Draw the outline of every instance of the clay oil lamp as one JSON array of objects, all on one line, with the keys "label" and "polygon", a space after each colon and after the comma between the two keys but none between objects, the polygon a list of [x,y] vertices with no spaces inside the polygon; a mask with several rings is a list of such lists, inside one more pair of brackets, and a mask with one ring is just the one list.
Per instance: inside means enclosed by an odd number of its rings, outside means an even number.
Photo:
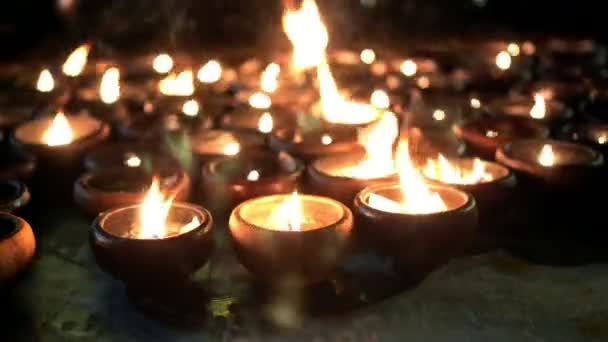
[{"label": "clay oil lamp", "polygon": [[84,212],[90,215],[96,215],[108,209],[127,206],[141,203],[145,197],[149,185],[153,179],[158,182],[162,192],[172,194],[175,200],[182,202],[188,199],[190,192],[190,178],[186,172],[178,168],[155,169],[152,173],[138,167],[125,167],[121,168],[105,169],[83,174],[74,184],[74,199]]},{"label": "clay oil lamp", "polygon": [[469,251],[475,234],[478,221],[476,201],[469,193],[442,185],[428,185],[410,160],[407,144],[403,143],[399,145],[398,155],[401,181],[373,185],[361,191],[356,197],[353,210],[356,224],[355,233],[360,240],[369,243],[379,252],[394,260],[398,268],[414,274],[423,274],[448,261],[450,258],[460,256]]},{"label": "clay oil lamp", "polygon": [[498,99],[488,104],[487,109],[491,114],[500,115],[504,115],[515,118],[522,119],[529,119],[548,124],[553,126],[564,122],[572,118],[574,112],[564,104],[555,100],[548,100],[543,93],[536,93],[533,98],[524,96],[520,96]]},{"label": "clay oil lamp", "polygon": [[35,238],[31,227],[26,221],[18,217],[8,213],[0,212],[0,289],[8,286],[29,266],[33,258],[35,252],[36,244]]},{"label": "clay oil lamp", "polygon": [[483,116],[463,123],[454,127],[454,132],[466,142],[468,147],[473,153],[488,159],[493,159],[497,148],[502,145],[511,141],[519,139],[524,139],[547,138],[549,135],[549,129],[540,123],[533,120],[519,120],[508,117],[492,116]]},{"label": "clay oil lamp", "polygon": [[19,211],[29,203],[31,196],[28,189],[26,185],[18,181],[14,180],[0,180],[0,211],[10,213]]},{"label": "clay oil lamp", "polygon": [[100,214],[93,223],[90,233],[90,244],[97,263],[101,269],[124,283],[131,295],[137,296],[146,295],[179,295],[175,291],[189,284],[191,276],[207,262],[214,248],[214,241],[212,235],[213,221],[208,211],[193,204],[178,202],[174,202],[161,192],[157,183],[153,183],[142,204],[113,209]]},{"label": "clay oil lamp", "polygon": [[476,199],[479,210],[480,226],[485,229],[494,229],[500,222],[496,214],[501,212],[501,208],[513,198],[514,188],[516,184],[516,176],[509,169],[497,163],[482,160],[478,158],[468,158],[448,159],[439,153],[438,159],[428,159],[422,170],[424,177],[432,184],[450,186],[471,194]]},{"label": "clay oil lamp", "polygon": [[29,179],[35,172],[37,164],[36,158],[31,154],[23,151],[5,147],[1,147],[0,150],[0,179],[15,179],[25,181]]},{"label": "clay oil lamp", "polygon": [[282,193],[290,193],[296,189],[304,171],[304,164],[283,152],[279,153],[265,152],[254,152],[212,161],[203,166],[201,181],[203,204],[217,216],[226,215],[239,204],[251,198]]},{"label": "clay oil lamp", "polygon": [[300,195],[296,191],[292,194],[274,195],[251,199],[239,205],[232,213],[229,223],[230,231],[238,259],[258,280],[271,286],[297,288],[315,284],[326,280],[334,269],[339,265],[349,245],[353,222],[351,211],[341,203],[328,198],[309,195]]},{"label": "clay oil lamp", "polygon": [[332,155],[320,158],[309,165],[306,184],[310,192],[330,197],[340,201],[346,205],[351,207],[355,195],[364,188],[370,185],[393,180],[397,177],[393,157],[393,145],[399,134],[397,119],[394,114],[386,114],[376,125],[369,128],[367,132],[362,132],[360,139],[365,142],[366,152],[362,153],[351,152],[338,155]]}]

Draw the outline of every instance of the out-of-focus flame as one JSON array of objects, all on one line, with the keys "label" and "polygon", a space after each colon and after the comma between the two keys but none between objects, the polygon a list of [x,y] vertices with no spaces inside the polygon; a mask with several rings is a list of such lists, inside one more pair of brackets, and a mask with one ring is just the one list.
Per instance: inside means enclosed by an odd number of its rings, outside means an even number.
[{"label": "out-of-focus flame", "polygon": [[136,168],[141,166],[142,162],[141,158],[134,153],[130,152],[126,154],[125,153],[125,157],[124,164],[127,166],[132,168]]},{"label": "out-of-focus flame", "polygon": [[422,76],[418,78],[417,77],[416,84],[420,89],[428,89],[431,85],[431,80],[426,76]]},{"label": "out-of-focus flame", "polygon": [[256,92],[249,97],[249,105],[254,108],[259,109],[267,109],[271,107],[272,103],[272,99],[268,95],[261,92]]},{"label": "out-of-focus flame", "polygon": [[114,67],[109,69],[103,74],[102,79],[100,85],[100,97],[102,101],[107,104],[111,104],[116,102],[120,97],[120,73],[118,69]]},{"label": "out-of-focus flame", "polygon": [[304,0],[299,9],[288,9],[283,17],[283,26],[284,30],[294,47],[292,64],[295,70],[303,70],[318,66],[325,58],[325,50],[327,46],[329,38],[327,30],[321,18],[317,5],[314,0]]},{"label": "out-of-focus flame", "polygon": [[210,60],[204,65],[200,68],[197,74],[198,80],[203,83],[214,83],[220,80],[222,75],[222,66],[218,61],[214,60]]},{"label": "out-of-focus flame", "polygon": [[320,89],[322,114],[325,120],[332,123],[349,124],[364,124],[372,122],[378,117],[378,113],[374,107],[367,104],[359,103],[345,100],[339,92],[332,74],[327,63],[323,62],[318,69],[318,78]]},{"label": "out-of-focus flame", "polygon": [[545,99],[542,94],[535,94],[534,98],[535,102],[533,106],[530,111],[530,116],[535,119],[541,119],[545,118],[546,112],[546,103]]},{"label": "out-of-focus flame", "polygon": [[72,52],[68,57],[64,63],[62,69],[63,73],[68,76],[72,77],[76,77],[80,75],[84,69],[87,62],[88,56],[90,49],[90,44],[83,44]]},{"label": "out-of-focus flame", "polygon": [[602,145],[606,144],[608,141],[608,134],[604,133],[603,133],[597,138],[597,142]]},{"label": "out-of-focus flame", "polygon": [[43,69],[45,70],[42,70],[37,81],[36,87],[38,91],[43,92],[50,92],[54,90],[55,84],[54,79],[51,73],[48,69]]},{"label": "out-of-focus flame", "polygon": [[466,169],[453,164],[447,159],[443,155],[439,154],[438,159],[434,160],[429,159],[423,172],[428,178],[440,181],[449,184],[475,184],[483,182],[487,182],[493,180],[493,176],[487,171],[484,162],[477,158],[475,158],[473,162],[473,167]]},{"label": "out-of-focus flame", "polygon": [[422,177],[418,171],[414,166],[409,153],[407,142],[403,142],[398,146],[397,157],[397,161],[400,177],[400,185],[403,196],[403,200],[398,202],[376,194],[370,194],[368,201],[369,206],[382,211],[406,214],[427,214],[441,212],[447,210],[447,206],[440,195],[430,190]]},{"label": "out-of-focus flame", "polygon": [[195,117],[199,114],[200,108],[199,104],[196,100],[192,99],[185,102],[182,107],[182,112],[186,115],[191,117]]},{"label": "out-of-focus flame", "polygon": [[487,130],[485,134],[486,136],[486,137],[490,138],[494,138],[498,137],[499,133],[497,131],[491,130]]},{"label": "out-of-focus flame", "polygon": [[511,56],[516,57],[520,55],[520,46],[516,43],[513,42],[507,45],[507,51]]},{"label": "out-of-focus flame", "polygon": [[470,106],[475,109],[477,109],[481,108],[482,103],[481,102],[478,98],[471,98],[470,101]]},{"label": "out-of-focus flame", "polygon": [[504,70],[508,70],[511,66],[512,62],[512,58],[510,54],[506,51],[502,51],[497,54],[497,55],[495,59],[495,62],[498,68],[504,71]]},{"label": "out-of-focus flame", "polygon": [[261,132],[266,134],[272,132],[274,125],[272,116],[269,112],[265,112],[265,113],[261,115],[258,121],[258,130]]},{"label": "out-of-focus flame", "polygon": [[406,60],[401,64],[400,69],[400,70],[405,76],[410,77],[414,76],[417,72],[417,64],[412,60]]},{"label": "out-of-focus flame", "polygon": [[161,80],[159,84],[159,89],[162,94],[169,96],[190,96],[194,93],[194,89],[193,72],[190,70],[185,70],[176,75],[177,74],[172,74]]},{"label": "out-of-focus flame", "polygon": [[279,86],[279,82],[278,78],[281,70],[279,65],[275,63],[270,63],[265,69],[262,73],[261,78],[260,84],[263,91],[267,93],[273,93],[277,90]]},{"label": "out-of-focus flame", "polygon": [[160,190],[159,181],[156,177],[152,183],[148,192],[142,204],[140,212],[140,224],[138,237],[141,239],[158,239],[166,237],[168,232],[167,223],[168,214],[174,198],[164,195]]},{"label": "out-of-focus flame", "polygon": [[161,74],[165,74],[169,72],[173,69],[174,63],[174,62],[171,56],[165,53],[162,53],[155,57],[153,61],[153,68],[157,73]]},{"label": "out-of-focus flame", "polygon": [[247,178],[248,181],[254,181],[252,182],[258,181],[260,177],[260,173],[256,170],[252,170],[248,173]]},{"label": "out-of-focus flame", "polygon": [[372,93],[371,98],[371,104],[376,107],[382,109],[388,109],[390,105],[390,99],[387,93],[383,90],[376,90]]},{"label": "out-of-focus flame", "polygon": [[48,146],[59,146],[66,145],[70,144],[73,140],[73,131],[70,125],[68,120],[63,112],[59,111],[54,118],[50,126],[44,134],[43,139]]},{"label": "out-of-focus flame", "polygon": [[323,145],[331,145],[329,144],[333,143],[333,139],[330,135],[326,134],[325,134],[321,137],[321,141]]},{"label": "out-of-focus flame", "polygon": [[302,226],[305,221],[302,202],[297,191],[295,191],[276,207],[270,214],[267,221],[267,226],[277,230],[294,231],[302,231]]},{"label": "out-of-focus flame", "polygon": [[366,64],[371,64],[375,61],[376,57],[374,50],[370,49],[365,49],[361,51],[360,56],[361,61]]},{"label": "out-of-focus flame", "polygon": [[538,157],[538,161],[540,165],[547,167],[553,166],[555,163],[555,155],[552,146],[548,144],[544,144],[542,148],[540,153]]},{"label": "out-of-focus flame", "polygon": [[237,142],[230,142],[224,146],[223,151],[224,155],[231,156],[237,155],[240,151],[240,144]]},{"label": "out-of-focus flame", "polygon": [[445,110],[437,109],[433,112],[432,116],[435,121],[441,121],[445,120],[446,116]]}]

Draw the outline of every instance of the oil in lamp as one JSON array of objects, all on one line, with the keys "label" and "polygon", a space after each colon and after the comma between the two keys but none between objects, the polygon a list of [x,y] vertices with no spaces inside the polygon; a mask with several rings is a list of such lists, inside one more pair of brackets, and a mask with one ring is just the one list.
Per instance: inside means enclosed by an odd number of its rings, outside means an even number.
[{"label": "oil in lamp", "polygon": [[34,256],[36,245],[35,237],[30,225],[23,219],[8,213],[0,212],[0,288],[4,288],[11,285],[16,279],[30,264]]},{"label": "oil in lamp", "polygon": [[177,296],[181,288],[188,286],[191,281],[191,276],[207,262],[214,248],[213,231],[213,221],[210,214],[206,209],[189,203],[173,202],[172,198],[162,193],[157,182],[153,182],[147,195],[141,204],[112,209],[100,214],[93,223],[90,233],[90,245],[96,260],[101,269],[123,282],[132,296],[148,295]]},{"label": "oil in lamp", "polygon": [[290,193],[296,189],[304,171],[304,165],[284,152],[276,153],[261,151],[211,161],[203,166],[201,180],[203,203],[215,216],[227,216],[238,204],[255,197],[285,193]]},{"label": "oil in lamp", "polygon": [[351,211],[341,203],[328,198],[309,195],[301,195],[295,192],[291,194],[275,195],[255,198],[242,203],[232,212],[229,223],[230,232],[237,256],[242,264],[259,280],[272,286],[283,287],[302,287],[318,283],[327,279],[343,258],[349,243],[353,224]]},{"label": "oil in lamp", "polygon": [[369,185],[389,181],[396,178],[396,173],[393,156],[393,145],[399,134],[397,118],[394,114],[387,112],[380,121],[360,134],[360,140],[364,142],[366,153],[346,153],[339,155],[332,155],[320,158],[308,166],[307,184],[311,192],[336,199],[349,206],[358,192]]},{"label": "oil in lamp", "polygon": [[414,167],[409,155],[407,143],[401,143],[397,152],[400,182],[392,182],[373,185],[364,189],[356,196],[353,210],[356,224],[355,232],[362,241],[368,241],[381,253],[393,259],[399,267],[414,274],[423,274],[455,257],[468,252],[475,234],[478,221],[476,202],[470,194],[454,188],[441,185],[427,185],[421,174]]}]

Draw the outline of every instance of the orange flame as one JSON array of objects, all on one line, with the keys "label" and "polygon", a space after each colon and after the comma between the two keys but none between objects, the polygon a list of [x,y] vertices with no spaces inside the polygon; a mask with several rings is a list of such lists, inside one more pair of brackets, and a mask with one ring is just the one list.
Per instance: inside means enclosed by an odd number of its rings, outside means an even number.
[{"label": "orange flame", "polygon": [[546,112],[546,102],[544,96],[541,94],[535,94],[534,99],[535,99],[535,103],[533,107],[531,108],[530,112],[530,116],[535,119],[541,119],[545,118]]},{"label": "orange flame", "polygon": [[48,69],[43,69],[45,70],[42,70],[37,81],[37,83],[36,87],[38,91],[43,92],[50,92],[54,89],[55,85],[54,79],[51,73]]},{"label": "orange flame", "polygon": [[266,94],[259,92],[252,94],[249,99],[249,103],[251,107],[258,109],[267,109],[271,107],[272,103],[272,99]]},{"label": "orange flame", "polygon": [[142,239],[156,239],[165,237],[167,234],[167,220],[170,208],[173,201],[173,197],[166,197],[160,190],[159,181],[156,177],[152,183],[148,192],[142,204],[140,212],[140,227],[138,237]]},{"label": "orange flame", "polygon": [[538,161],[540,165],[547,167],[551,167],[551,166],[555,165],[555,156],[552,145],[546,144],[544,145],[543,145],[542,149],[538,157]]},{"label": "orange flame", "polygon": [[43,139],[48,146],[61,146],[70,144],[73,140],[73,131],[70,125],[68,120],[62,111],[59,111],[54,118],[50,126],[44,134]]},{"label": "orange flame", "polygon": [[62,69],[63,73],[68,76],[72,77],[76,77],[80,75],[84,69],[87,62],[88,56],[90,49],[90,44],[83,44],[72,52],[68,57],[64,63]]},{"label": "orange flame", "polygon": [[210,60],[198,70],[197,76],[198,80],[203,83],[214,83],[220,80],[222,76],[222,66],[218,61],[214,60]]},{"label": "orange flame", "polygon": [[490,181],[493,179],[492,175],[487,172],[485,164],[480,159],[476,158],[474,159],[472,168],[465,169],[459,166],[453,164],[442,155],[440,153],[437,160],[428,160],[425,168],[423,171],[426,177],[449,184],[475,184]]},{"label": "orange flame", "polygon": [[255,170],[251,170],[248,174],[247,176],[247,180],[250,181],[254,182],[259,180],[260,176],[260,175],[259,171]]},{"label": "orange flame", "polygon": [[495,59],[495,62],[498,68],[504,71],[509,69],[511,66],[512,62],[512,58],[510,54],[506,51],[502,51],[497,54],[497,55]]},{"label": "orange flame", "polygon": [[267,225],[269,227],[275,227],[279,230],[298,231],[302,231],[302,226],[305,221],[302,202],[297,191],[295,191],[283,201],[271,212],[268,218]]},{"label": "orange flame", "polygon": [[182,106],[182,112],[186,115],[192,117],[194,117],[198,115],[200,110],[200,107],[197,101],[193,99],[186,101]]},{"label": "orange flame", "polygon": [[303,70],[318,66],[325,58],[325,50],[327,46],[329,38],[326,27],[321,18],[316,2],[313,0],[304,0],[299,9],[288,9],[283,18],[283,28],[294,48],[292,65],[297,70]]},{"label": "orange flame", "polygon": [[371,98],[371,104],[377,108],[384,109],[388,109],[390,105],[390,99],[387,93],[383,90],[376,90],[372,93]]},{"label": "orange flame", "polygon": [[100,97],[102,101],[107,104],[111,104],[117,101],[120,97],[120,71],[116,68],[109,68],[104,74],[101,81],[100,86]]},{"label": "orange flame", "polygon": [[268,112],[266,112],[259,118],[258,123],[258,130],[263,133],[268,133],[272,132],[273,128],[274,125],[272,115]]},{"label": "orange flame", "polygon": [[161,54],[160,54],[154,58],[153,63],[153,68],[157,73],[161,74],[165,74],[171,71],[174,65],[174,62],[171,56],[165,53]]},{"label": "orange flame", "polygon": [[223,148],[223,151],[224,155],[230,156],[237,155],[240,151],[240,144],[237,142],[229,142],[231,143],[227,143]]},{"label": "orange flame", "polygon": [[278,89],[279,83],[278,78],[281,70],[279,65],[275,63],[270,63],[262,73],[261,78],[261,82],[260,82],[262,90],[267,93],[274,93]]},{"label": "orange flame", "polygon": [[191,96],[194,92],[193,74],[192,70],[186,70],[176,75],[172,74],[160,81],[159,86],[160,92],[165,95],[172,96]]}]

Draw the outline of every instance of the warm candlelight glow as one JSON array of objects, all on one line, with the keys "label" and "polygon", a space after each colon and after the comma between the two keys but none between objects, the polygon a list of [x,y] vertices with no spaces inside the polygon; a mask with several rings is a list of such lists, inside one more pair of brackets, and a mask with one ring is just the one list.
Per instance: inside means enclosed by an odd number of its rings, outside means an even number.
[{"label": "warm candlelight glow", "polygon": [[435,109],[432,115],[432,116],[434,120],[438,121],[442,121],[446,118],[446,114],[445,111],[440,109]]},{"label": "warm candlelight glow", "polygon": [[470,102],[470,106],[475,109],[477,109],[481,108],[481,101],[479,99],[475,98],[471,98]]},{"label": "warm candlelight glow", "polygon": [[183,104],[182,109],[183,114],[188,115],[186,116],[194,117],[198,115],[200,110],[200,107],[197,101],[193,99],[187,101]]},{"label": "warm candlelight glow", "polygon": [[464,168],[452,163],[441,154],[439,154],[438,159],[434,160],[429,159],[424,170],[423,171],[426,177],[446,183],[451,184],[474,184],[491,181],[493,178],[492,174],[488,172],[484,163],[480,159],[476,158],[474,159],[472,168]]},{"label": "warm candlelight glow", "polygon": [[129,167],[134,168],[140,167],[142,163],[142,162],[141,158],[134,153],[130,152],[125,154],[125,159],[124,164]]},{"label": "warm candlelight glow", "polygon": [[172,74],[161,80],[159,84],[159,88],[161,93],[168,96],[190,96],[194,93],[193,72],[190,70],[186,70],[178,74]]},{"label": "warm candlelight glow", "polygon": [[73,131],[70,125],[68,120],[65,116],[63,112],[59,111],[56,115],[52,121],[50,126],[45,133],[43,138],[48,146],[59,146],[66,145],[70,144],[73,140]]},{"label": "warm candlelight glow", "polygon": [[266,112],[259,118],[258,123],[258,130],[261,132],[266,134],[272,132],[273,128],[274,125],[272,115],[268,112]]},{"label": "warm candlelight glow", "polygon": [[138,237],[142,239],[157,239],[165,237],[167,233],[167,220],[170,208],[174,198],[165,196],[160,190],[159,184],[159,180],[155,178],[152,183],[148,192],[142,204],[142,207],[140,213],[140,224]]},{"label": "warm candlelight glow", "polygon": [[414,76],[417,72],[417,65],[414,61],[410,60],[406,60],[401,64],[400,68],[401,74],[402,72],[405,76],[410,77]]},{"label": "warm candlelight glow", "polygon": [[248,173],[247,178],[248,181],[254,181],[252,182],[258,181],[260,177],[260,173],[256,170],[252,170]]},{"label": "warm candlelight glow", "polygon": [[370,49],[365,49],[361,51],[360,56],[361,61],[366,64],[371,64],[375,61],[376,57],[374,50]]},{"label": "warm candlelight glow", "polygon": [[230,156],[237,155],[240,151],[240,144],[237,142],[230,142],[224,146],[223,151],[224,154]]},{"label": "warm candlelight glow", "polygon": [[431,85],[431,83],[430,79],[426,76],[420,76],[416,81],[417,86],[421,89],[428,89]]},{"label": "warm candlelight glow", "polygon": [[102,79],[100,85],[100,97],[102,101],[107,104],[111,104],[116,102],[120,97],[120,74],[118,68],[113,67],[109,69],[103,74]]},{"label": "warm candlelight glow", "polygon": [[535,99],[535,103],[533,107],[531,108],[530,112],[530,116],[535,119],[541,119],[545,118],[546,112],[546,104],[545,99],[542,94],[535,94],[534,99]]},{"label": "warm candlelight glow", "polygon": [[198,80],[203,83],[214,83],[220,80],[222,75],[222,69],[221,65],[218,61],[214,60],[210,60],[198,70],[197,76]]},{"label": "warm candlelight glow", "polygon": [[485,135],[487,136],[485,137],[491,138],[495,138],[500,134],[496,131],[492,130],[487,130]]},{"label": "warm candlelight glow", "polygon": [[161,54],[160,54],[154,58],[153,63],[153,68],[157,73],[161,74],[165,74],[171,71],[174,65],[174,64],[173,60],[171,56],[165,53]]},{"label": "warm candlelight glow", "polygon": [[88,55],[90,50],[90,44],[83,44],[71,53],[68,57],[63,65],[62,70],[64,74],[71,77],[75,77],[80,75],[84,69],[87,62]]},{"label": "warm candlelight glow", "polygon": [[333,139],[330,135],[326,134],[325,134],[321,137],[321,141],[323,145],[331,145],[329,144],[333,143]]},{"label": "warm candlelight glow", "polygon": [[606,144],[608,141],[608,134],[604,133],[597,138],[597,142],[602,145]]},{"label": "warm candlelight glow", "polygon": [[272,103],[272,99],[268,95],[261,92],[256,92],[249,97],[249,105],[254,108],[259,109],[267,109],[271,107]]},{"label": "warm candlelight glow", "polygon": [[390,99],[387,93],[383,90],[376,90],[372,93],[371,98],[371,104],[376,107],[382,109],[388,109],[390,105]]},{"label": "warm candlelight glow", "polygon": [[329,39],[327,30],[322,20],[316,4],[314,0],[304,0],[299,9],[287,9],[283,19],[283,28],[294,48],[292,65],[297,70],[302,70],[312,68],[318,66],[325,58],[325,51]]},{"label": "warm candlelight glow", "polygon": [[54,89],[55,85],[54,79],[51,73],[48,69],[45,69],[40,72],[39,78],[38,78],[36,87],[38,91],[43,92],[50,92]]},{"label": "warm candlelight glow", "polygon": [[495,62],[498,68],[502,70],[508,70],[511,66],[512,62],[512,58],[510,54],[506,51],[502,51],[498,53],[496,57]]},{"label": "warm candlelight glow", "polygon": [[260,84],[263,91],[267,93],[273,93],[277,90],[279,86],[279,82],[278,78],[281,70],[279,65],[275,63],[270,63],[265,69],[262,73],[261,80]]},{"label": "warm candlelight glow", "polygon": [[538,157],[538,161],[540,165],[547,167],[553,166],[555,163],[555,155],[552,146],[548,144],[544,144],[546,145],[543,145],[542,149]]},{"label": "warm candlelight glow", "polygon": [[511,56],[516,57],[520,55],[520,46],[516,43],[515,43],[511,42],[513,43],[508,44],[507,49],[508,52]]},{"label": "warm candlelight glow", "polygon": [[294,191],[291,196],[289,196],[272,211],[268,217],[266,226],[271,227],[277,230],[297,231],[301,231],[303,224],[305,221],[302,202],[297,191]]}]

